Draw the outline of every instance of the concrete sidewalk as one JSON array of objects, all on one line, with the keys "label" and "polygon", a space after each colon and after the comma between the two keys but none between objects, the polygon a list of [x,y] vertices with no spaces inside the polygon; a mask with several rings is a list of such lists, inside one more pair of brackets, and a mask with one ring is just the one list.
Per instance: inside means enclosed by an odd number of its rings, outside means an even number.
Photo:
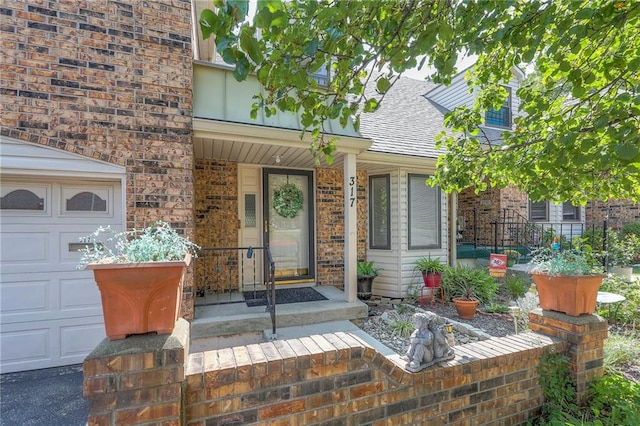
[{"label": "concrete sidewalk", "polygon": [[88,413],[87,402],[82,394],[83,374],[81,364],[69,366],[4,374],[0,376],[0,425],[5,426],[53,426],[79,426],[87,424]]}]

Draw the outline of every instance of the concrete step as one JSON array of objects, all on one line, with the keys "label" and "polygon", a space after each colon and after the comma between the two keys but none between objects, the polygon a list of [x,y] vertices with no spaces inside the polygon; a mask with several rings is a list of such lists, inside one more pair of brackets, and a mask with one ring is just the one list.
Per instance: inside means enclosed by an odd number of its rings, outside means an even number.
[{"label": "concrete step", "polygon": [[[264,330],[271,330],[272,326],[270,314],[266,310],[264,306],[252,307],[247,307],[246,303],[230,303],[226,304],[203,306],[196,306],[194,319],[191,324],[191,340],[256,333],[260,333]],[[341,320],[349,320],[368,317],[368,306],[361,301],[347,302],[342,291],[334,287],[317,286],[313,288],[325,296],[329,300],[276,305],[276,323],[278,328],[301,326]]]}]

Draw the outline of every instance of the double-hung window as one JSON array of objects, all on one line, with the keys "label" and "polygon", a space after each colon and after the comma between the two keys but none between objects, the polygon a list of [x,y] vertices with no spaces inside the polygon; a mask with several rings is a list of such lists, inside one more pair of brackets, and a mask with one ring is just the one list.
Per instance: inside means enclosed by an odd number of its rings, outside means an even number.
[{"label": "double-hung window", "polygon": [[390,249],[391,245],[390,208],[390,175],[369,176],[369,247],[372,249]]},{"label": "double-hung window", "polygon": [[512,115],[511,88],[506,87],[508,94],[503,104],[500,109],[496,110],[492,109],[487,111],[485,115],[485,121],[486,125],[491,126],[510,128],[511,127]]},{"label": "double-hung window", "polygon": [[570,202],[564,202],[562,205],[562,215],[563,221],[581,221],[581,210],[579,206],[575,206]]},{"label": "double-hung window", "polygon": [[440,191],[439,187],[433,187],[427,186],[425,182],[428,177],[427,175],[413,174],[408,174],[408,249],[441,248],[441,222]]},{"label": "double-hung window", "polygon": [[549,220],[548,211],[548,207],[549,203],[546,201],[530,201],[529,206],[529,220],[534,222],[539,221],[543,222]]}]

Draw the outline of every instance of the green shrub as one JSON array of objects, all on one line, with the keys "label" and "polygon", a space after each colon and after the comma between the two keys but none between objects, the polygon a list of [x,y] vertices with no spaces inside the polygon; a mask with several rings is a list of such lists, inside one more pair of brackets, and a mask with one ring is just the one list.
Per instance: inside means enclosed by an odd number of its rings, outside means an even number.
[{"label": "green shrub", "polygon": [[604,279],[600,289],[602,291],[620,294],[624,296],[626,300],[617,305],[599,305],[598,314],[606,317],[611,321],[615,321],[633,324],[637,324],[640,319],[640,285],[635,282],[629,283],[620,277],[613,275]]},{"label": "green shrub", "polygon": [[489,313],[500,313],[504,314],[508,312],[508,306],[495,302],[491,302],[491,303],[484,305],[482,308],[483,311]]},{"label": "green shrub", "polygon": [[589,405],[594,414],[603,424],[620,425],[640,425],[640,384],[628,380],[620,376],[613,375],[609,375],[594,380],[590,386],[590,394]]},{"label": "green shrub", "polygon": [[505,278],[505,288],[510,298],[514,301],[523,296],[526,292],[525,284],[523,279],[514,275],[510,275]]},{"label": "green shrub", "polygon": [[455,267],[447,267],[444,272],[442,277],[441,286],[444,288],[446,296],[452,298],[471,293],[482,303],[487,303],[492,301],[495,297],[498,287],[495,279],[488,274],[488,272],[483,269],[463,265],[459,265]]},{"label": "green shrub", "polygon": [[640,222],[631,222],[633,223],[628,223],[623,226],[621,232],[621,236],[625,236],[631,234],[633,234],[640,238]]}]

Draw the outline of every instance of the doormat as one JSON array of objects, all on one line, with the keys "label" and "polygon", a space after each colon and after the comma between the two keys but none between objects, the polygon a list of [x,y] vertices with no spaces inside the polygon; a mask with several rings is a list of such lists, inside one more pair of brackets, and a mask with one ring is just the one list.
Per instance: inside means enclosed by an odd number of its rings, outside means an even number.
[{"label": "doormat", "polygon": [[[328,299],[311,287],[276,289],[276,305],[284,304],[306,302],[328,300]],[[243,295],[248,307],[262,306],[266,306],[265,291],[244,291]]]}]

